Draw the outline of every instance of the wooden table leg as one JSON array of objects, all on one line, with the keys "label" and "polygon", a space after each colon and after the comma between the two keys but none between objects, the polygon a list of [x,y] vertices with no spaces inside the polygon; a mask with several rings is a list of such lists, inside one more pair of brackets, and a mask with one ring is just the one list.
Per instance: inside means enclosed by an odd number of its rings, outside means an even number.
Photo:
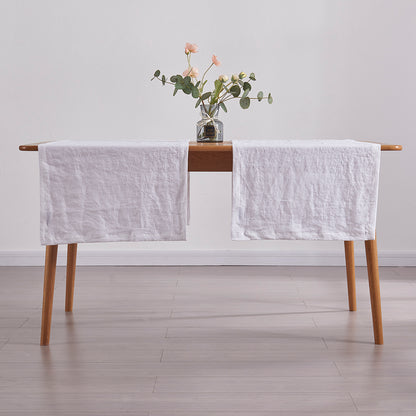
[{"label": "wooden table leg", "polygon": [[368,274],[370,295],[372,312],[373,326],[375,344],[383,345],[383,339],[382,316],[381,308],[380,289],[379,279],[378,260],[376,239],[372,240],[366,240],[365,243],[366,254]]},{"label": "wooden table leg", "polygon": [[65,308],[65,312],[72,312],[73,306],[74,291],[75,277],[76,266],[77,248],[77,244],[68,244],[67,255],[66,280],[66,289]]},{"label": "wooden table leg", "polygon": [[43,301],[42,316],[40,345],[44,346],[49,345],[50,332],[51,326],[53,303],[55,281],[56,265],[58,245],[48,245],[46,248],[45,261],[44,278]]},{"label": "wooden table leg", "polygon": [[349,311],[357,311],[356,298],[355,270],[354,251],[354,241],[344,241],[345,255],[346,264],[347,282],[348,289]]}]

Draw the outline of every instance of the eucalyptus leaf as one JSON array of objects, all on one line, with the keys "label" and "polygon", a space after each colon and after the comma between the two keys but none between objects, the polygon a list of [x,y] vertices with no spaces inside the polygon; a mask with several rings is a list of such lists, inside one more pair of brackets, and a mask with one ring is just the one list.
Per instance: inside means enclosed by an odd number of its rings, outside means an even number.
[{"label": "eucalyptus leaf", "polygon": [[250,98],[246,97],[242,98],[241,98],[239,102],[240,102],[240,105],[242,109],[248,109],[250,105]]},{"label": "eucalyptus leaf", "polygon": [[271,104],[273,103],[273,99],[270,93],[268,95],[268,103]]},{"label": "eucalyptus leaf", "polygon": [[193,86],[192,89],[192,97],[195,98],[199,98],[199,91],[197,87],[195,86]]},{"label": "eucalyptus leaf", "polygon": [[175,85],[175,88],[173,92],[173,96],[175,96],[178,90],[178,89]]},{"label": "eucalyptus leaf", "polygon": [[161,72],[160,70],[156,70],[154,74],[154,77],[159,77],[159,76]]},{"label": "eucalyptus leaf", "polygon": [[243,98],[247,97],[250,92],[250,89],[245,89],[247,90],[244,90],[242,97]]},{"label": "eucalyptus leaf", "polygon": [[190,76],[186,76],[183,80],[184,83],[186,84],[190,84],[191,82],[191,78]]},{"label": "eucalyptus leaf", "polygon": [[249,77],[252,81],[256,81],[255,74],[252,72],[249,76]]},{"label": "eucalyptus leaf", "polygon": [[234,97],[238,97],[240,95],[241,91],[240,87],[238,85],[234,85],[230,88],[230,92]]},{"label": "eucalyptus leaf", "polygon": [[162,75],[162,83],[164,86],[166,82],[166,78],[165,75]]},{"label": "eucalyptus leaf", "polygon": [[200,105],[201,101],[201,98],[197,98],[199,99],[196,101],[195,108],[196,108]]},{"label": "eucalyptus leaf", "polygon": [[184,93],[188,95],[191,94],[192,90],[191,86],[187,84],[185,84],[182,89]]},{"label": "eucalyptus leaf", "polygon": [[223,102],[222,102],[219,104],[221,108],[222,108],[225,113],[229,112],[228,111],[227,108]]},{"label": "eucalyptus leaf", "polygon": [[251,86],[249,83],[250,82],[244,82],[243,87],[243,89],[244,91],[248,90],[250,91],[252,87]]},{"label": "eucalyptus leaf", "polygon": [[206,100],[207,99],[211,96],[211,92],[208,92],[204,93],[201,97],[202,100]]},{"label": "eucalyptus leaf", "polygon": [[175,75],[173,76],[171,76],[170,79],[171,82],[176,83],[178,79],[179,78]]},{"label": "eucalyptus leaf", "polygon": [[200,83],[200,81],[199,81],[194,85],[197,87],[199,87]]},{"label": "eucalyptus leaf", "polygon": [[257,95],[257,98],[259,102],[263,99],[264,95],[262,91],[259,91]]}]

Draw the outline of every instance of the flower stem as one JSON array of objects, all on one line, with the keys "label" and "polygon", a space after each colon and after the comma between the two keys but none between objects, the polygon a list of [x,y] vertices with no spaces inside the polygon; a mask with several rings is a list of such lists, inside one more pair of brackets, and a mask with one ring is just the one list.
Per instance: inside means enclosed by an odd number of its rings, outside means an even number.
[{"label": "flower stem", "polygon": [[[204,73],[202,78],[201,81],[202,89],[203,87],[203,83],[205,76],[207,73],[211,68],[214,64],[215,63],[211,63],[211,64],[206,70]],[[202,90],[201,91],[202,93]]]}]

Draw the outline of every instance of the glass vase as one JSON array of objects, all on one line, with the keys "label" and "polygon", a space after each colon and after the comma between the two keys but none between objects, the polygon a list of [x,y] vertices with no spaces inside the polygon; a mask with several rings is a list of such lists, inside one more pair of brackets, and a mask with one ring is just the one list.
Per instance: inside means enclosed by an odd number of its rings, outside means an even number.
[{"label": "glass vase", "polygon": [[217,118],[219,111],[219,104],[214,105],[206,104],[200,106],[201,114],[201,120],[198,121],[196,126],[197,136],[197,142],[223,142],[223,123]]}]

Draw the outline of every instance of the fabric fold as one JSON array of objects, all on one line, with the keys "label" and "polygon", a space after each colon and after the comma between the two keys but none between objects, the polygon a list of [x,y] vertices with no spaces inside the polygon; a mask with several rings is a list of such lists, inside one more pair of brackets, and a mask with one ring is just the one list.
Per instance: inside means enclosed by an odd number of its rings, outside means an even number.
[{"label": "fabric fold", "polygon": [[367,240],[375,238],[375,232],[381,148],[379,144],[360,142],[349,140],[234,140],[233,145],[233,185],[232,240],[280,239],[319,240]]},{"label": "fabric fold", "polygon": [[82,142],[70,141],[53,142],[39,145],[40,189],[40,237],[42,245],[94,242],[173,240],[186,240],[188,177],[188,141],[164,141],[145,140],[141,141]]}]

